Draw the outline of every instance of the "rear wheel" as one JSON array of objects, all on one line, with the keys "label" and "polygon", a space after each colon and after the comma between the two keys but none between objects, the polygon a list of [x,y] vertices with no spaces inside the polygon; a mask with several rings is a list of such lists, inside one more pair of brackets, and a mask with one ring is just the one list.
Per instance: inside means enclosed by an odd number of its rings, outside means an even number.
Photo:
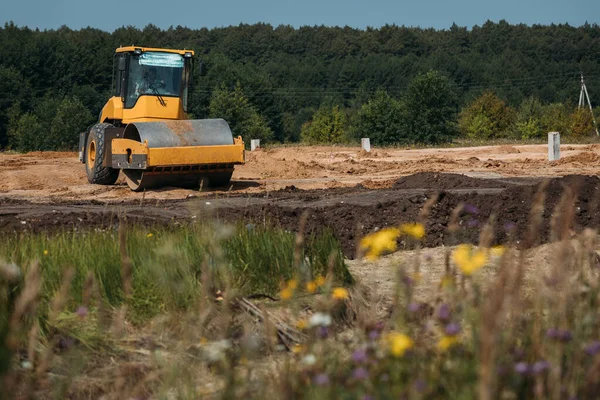
[{"label": "rear wheel", "polygon": [[93,125],[89,133],[86,145],[86,153],[85,162],[88,181],[93,184],[110,185],[114,184],[118,178],[120,170],[108,167],[103,167],[102,164],[105,154],[104,139],[104,134],[106,129],[114,126],[112,124],[104,123]]}]

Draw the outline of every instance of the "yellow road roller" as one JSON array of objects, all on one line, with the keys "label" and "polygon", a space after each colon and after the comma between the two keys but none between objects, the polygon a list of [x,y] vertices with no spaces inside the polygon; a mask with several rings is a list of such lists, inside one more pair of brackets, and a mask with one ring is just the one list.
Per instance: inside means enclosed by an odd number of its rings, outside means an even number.
[{"label": "yellow road roller", "polygon": [[[178,50],[129,46],[116,49],[115,54],[112,96],[102,109],[98,124],[80,134],[79,147],[79,161],[85,164],[88,181],[93,184],[110,185],[115,184],[122,169],[131,190],[137,191],[164,186],[197,187],[201,185],[224,186],[229,184],[235,165],[244,164],[244,144],[241,137],[234,138],[229,126],[224,119],[207,119],[193,120],[187,119],[188,95],[194,54],[193,50]],[[200,75],[204,75],[204,65],[199,63]]]}]

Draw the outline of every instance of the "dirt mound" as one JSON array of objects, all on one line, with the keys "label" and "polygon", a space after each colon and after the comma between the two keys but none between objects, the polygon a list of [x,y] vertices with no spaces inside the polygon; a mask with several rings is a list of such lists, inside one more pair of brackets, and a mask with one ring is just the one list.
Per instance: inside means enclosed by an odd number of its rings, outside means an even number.
[{"label": "dirt mound", "polygon": [[481,179],[469,177],[461,174],[423,172],[401,178],[394,183],[393,189],[432,189],[440,190],[474,188],[505,188],[509,186],[508,184],[498,180],[492,179]]},{"label": "dirt mound", "polygon": [[596,164],[600,162],[600,157],[596,152],[585,151],[580,153],[562,158],[557,161],[552,162],[553,165],[562,165],[572,163],[592,164]]}]

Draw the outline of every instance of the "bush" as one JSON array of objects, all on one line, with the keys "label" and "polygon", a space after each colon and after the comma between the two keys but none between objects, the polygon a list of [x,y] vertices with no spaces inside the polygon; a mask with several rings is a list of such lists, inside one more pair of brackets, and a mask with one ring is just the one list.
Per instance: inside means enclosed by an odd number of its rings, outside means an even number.
[{"label": "bush", "polygon": [[515,117],[515,113],[513,109],[506,105],[507,104],[491,91],[487,91],[477,98],[466,108],[461,111],[459,118],[459,128],[462,134],[470,138],[477,139],[488,139],[508,137]]},{"label": "bush", "polygon": [[571,130],[571,121],[570,117],[571,111],[570,107],[562,103],[553,103],[543,107],[541,120],[540,121],[541,127],[543,134],[547,134],[549,132],[559,132],[563,135],[569,135]]},{"label": "bush", "polygon": [[573,111],[571,115],[570,134],[576,137],[580,138],[584,137],[588,137],[596,134],[595,128],[594,128],[592,115],[590,112],[589,108],[578,108]]},{"label": "bush", "polygon": [[27,151],[72,150],[76,148],[80,132],[85,131],[93,122],[93,117],[87,108],[75,97],[66,97],[60,100],[46,96],[35,108],[33,113],[23,114],[13,128],[9,132],[11,147],[19,151]]},{"label": "bush", "polygon": [[543,136],[544,132],[541,124],[541,120],[543,115],[543,107],[541,103],[537,98],[529,97],[522,102],[516,115],[516,128],[518,136],[523,139],[539,138]]},{"label": "bush", "polygon": [[18,120],[15,126],[9,132],[9,138],[11,147],[19,151],[26,151],[45,150],[43,141],[44,135],[47,131],[41,121],[35,114],[29,113],[24,113]]},{"label": "bush", "polygon": [[403,123],[405,119],[405,112],[400,102],[392,98],[384,90],[378,90],[373,98],[363,105],[357,113],[354,119],[351,130],[353,138],[369,137],[373,145],[384,145],[398,143],[406,143],[409,141],[403,132],[404,128]]},{"label": "bush", "polygon": [[303,142],[314,144],[321,143],[341,143],[345,138],[345,133],[347,125],[347,120],[344,112],[340,110],[338,106],[330,107],[322,107],[314,114],[313,119],[302,126],[301,133],[301,138]]}]

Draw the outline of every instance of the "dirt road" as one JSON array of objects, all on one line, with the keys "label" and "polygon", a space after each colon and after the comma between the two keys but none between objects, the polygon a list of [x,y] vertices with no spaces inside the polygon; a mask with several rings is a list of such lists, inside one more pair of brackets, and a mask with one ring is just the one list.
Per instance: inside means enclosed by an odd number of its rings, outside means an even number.
[{"label": "dirt road", "polygon": [[[398,149],[376,149],[370,154],[361,153],[358,148],[346,147],[283,147],[247,153],[247,164],[235,170],[231,187],[213,193],[258,193],[280,189],[292,185],[301,189],[321,189],[360,184],[370,188],[388,187],[399,177],[420,172],[453,172],[485,177],[538,176],[560,176],[572,174],[597,175],[600,170],[600,144],[590,145],[569,145],[561,147],[562,160],[550,164],[546,159],[547,149],[546,145],[494,146],[462,148],[406,150]],[[129,191],[122,177],[116,186],[100,186],[87,184],[83,165],[79,164],[76,153],[36,152],[23,155],[0,153],[0,197],[44,202],[64,200],[85,200],[116,201],[140,199],[143,195]],[[169,188],[146,193],[145,199],[183,199],[191,195],[200,195],[197,191]]]}]

